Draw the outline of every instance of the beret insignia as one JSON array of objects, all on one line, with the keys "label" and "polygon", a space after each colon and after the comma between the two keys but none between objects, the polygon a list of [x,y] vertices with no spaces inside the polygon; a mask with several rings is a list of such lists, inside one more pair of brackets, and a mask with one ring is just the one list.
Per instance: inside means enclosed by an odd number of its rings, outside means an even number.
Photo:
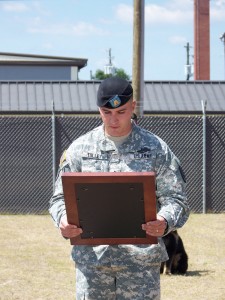
[{"label": "beret insignia", "polygon": [[116,94],[113,98],[108,101],[113,108],[119,107],[121,103],[121,100],[119,96],[117,95]]}]

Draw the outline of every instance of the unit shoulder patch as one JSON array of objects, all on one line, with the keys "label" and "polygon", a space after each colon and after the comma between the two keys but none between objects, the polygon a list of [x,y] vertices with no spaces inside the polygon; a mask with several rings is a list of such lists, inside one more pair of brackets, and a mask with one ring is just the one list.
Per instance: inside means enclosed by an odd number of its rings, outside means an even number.
[{"label": "unit shoulder patch", "polygon": [[66,150],[65,150],[62,155],[60,159],[60,164],[59,165],[61,169],[63,165],[66,160]]}]

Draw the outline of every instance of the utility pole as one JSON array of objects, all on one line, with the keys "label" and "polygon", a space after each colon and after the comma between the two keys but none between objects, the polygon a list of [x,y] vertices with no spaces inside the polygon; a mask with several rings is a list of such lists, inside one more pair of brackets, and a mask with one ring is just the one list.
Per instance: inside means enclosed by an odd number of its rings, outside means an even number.
[{"label": "utility pole", "polygon": [[220,38],[221,42],[223,42],[224,48],[224,79],[225,77],[225,33],[223,33]]},{"label": "utility pole", "polygon": [[109,48],[109,65],[112,65],[112,59],[111,52],[111,48]]},{"label": "utility pole", "polygon": [[134,8],[134,15],[133,32],[133,65],[132,76],[133,96],[137,103],[135,111],[136,115],[139,117],[143,116],[143,112],[144,80],[144,15],[145,9],[144,11],[145,1],[143,0],[134,0],[133,4]]},{"label": "utility pole", "polygon": [[104,74],[108,75],[112,75],[112,77],[115,73],[115,68],[112,63],[112,60],[113,58],[111,54],[111,48],[110,48],[106,51],[108,51],[108,65],[107,63],[104,67]]},{"label": "utility pole", "polygon": [[190,62],[190,48],[191,48],[189,44],[189,43],[188,41],[186,46],[183,46],[186,48],[187,54],[187,61],[185,67],[186,80],[189,80],[192,75],[192,70]]}]

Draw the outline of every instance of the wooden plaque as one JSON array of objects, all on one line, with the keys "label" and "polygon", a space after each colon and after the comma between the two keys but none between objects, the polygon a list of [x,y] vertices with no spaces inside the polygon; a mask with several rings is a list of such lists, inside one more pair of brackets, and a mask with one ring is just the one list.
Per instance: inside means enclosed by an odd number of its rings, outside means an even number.
[{"label": "wooden plaque", "polygon": [[63,173],[62,179],[68,223],[76,225],[84,230],[80,236],[70,239],[72,245],[134,244],[157,244],[157,238],[152,236],[146,235],[146,231],[142,230],[141,225],[152,220],[156,220],[155,172],[121,172],[73,173]]}]

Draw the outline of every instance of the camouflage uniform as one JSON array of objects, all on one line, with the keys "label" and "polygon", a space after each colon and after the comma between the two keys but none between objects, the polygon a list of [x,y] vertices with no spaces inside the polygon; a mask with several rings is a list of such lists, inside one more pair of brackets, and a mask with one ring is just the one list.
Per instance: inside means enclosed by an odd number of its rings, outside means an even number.
[{"label": "camouflage uniform", "polygon": [[[167,233],[183,226],[190,215],[185,192],[185,180],[178,160],[163,140],[148,131],[138,126],[133,121],[131,135],[117,148],[114,143],[107,138],[104,133],[104,125],[99,126],[88,133],[80,137],[72,143],[66,152],[66,157],[61,164],[53,196],[50,201],[50,212],[56,225],[59,226],[61,217],[66,214],[61,179],[61,174],[68,171],[75,172],[133,172],[152,171],[156,173],[158,215],[164,217],[168,223]],[[160,263],[168,259],[167,253],[161,237],[156,245],[124,245],[74,246],[72,250],[72,256],[76,264],[77,299],[135,299],[160,299],[159,292]]]}]

